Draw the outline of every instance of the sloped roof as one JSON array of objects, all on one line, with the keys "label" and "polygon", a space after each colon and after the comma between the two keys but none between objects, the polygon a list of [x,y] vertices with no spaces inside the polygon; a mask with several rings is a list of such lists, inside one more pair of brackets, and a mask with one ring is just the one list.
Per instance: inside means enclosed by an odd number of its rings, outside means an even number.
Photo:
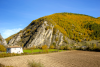
[{"label": "sloped roof", "polygon": [[20,48],[22,46],[9,46],[6,48]]}]

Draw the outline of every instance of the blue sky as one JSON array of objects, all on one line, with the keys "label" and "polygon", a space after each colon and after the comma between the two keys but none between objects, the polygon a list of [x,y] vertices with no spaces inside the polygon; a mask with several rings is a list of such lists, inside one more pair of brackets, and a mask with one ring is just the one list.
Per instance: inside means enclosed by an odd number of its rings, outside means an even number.
[{"label": "blue sky", "polygon": [[95,17],[95,18],[100,17],[100,0],[0,0],[0,31],[1,35],[5,38],[9,37],[11,35],[16,33],[22,29],[23,29],[31,23],[31,21],[37,19],[41,17],[55,13],[66,12],[76,13],[89,15]]}]

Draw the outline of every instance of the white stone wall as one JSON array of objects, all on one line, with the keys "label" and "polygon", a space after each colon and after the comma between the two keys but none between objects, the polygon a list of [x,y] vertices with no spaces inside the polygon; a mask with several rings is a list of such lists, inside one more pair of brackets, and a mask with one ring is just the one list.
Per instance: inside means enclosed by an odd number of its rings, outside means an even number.
[{"label": "white stone wall", "polygon": [[19,48],[11,48],[11,51],[7,53],[23,53],[23,49],[21,47]]}]

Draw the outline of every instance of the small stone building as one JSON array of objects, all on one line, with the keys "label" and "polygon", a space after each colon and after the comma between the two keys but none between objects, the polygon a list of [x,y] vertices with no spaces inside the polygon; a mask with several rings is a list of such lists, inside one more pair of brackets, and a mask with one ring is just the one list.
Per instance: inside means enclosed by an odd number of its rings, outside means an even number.
[{"label": "small stone building", "polygon": [[20,53],[18,54],[23,53],[23,50],[21,46],[10,46],[8,47],[7,48],[7,53]]}]

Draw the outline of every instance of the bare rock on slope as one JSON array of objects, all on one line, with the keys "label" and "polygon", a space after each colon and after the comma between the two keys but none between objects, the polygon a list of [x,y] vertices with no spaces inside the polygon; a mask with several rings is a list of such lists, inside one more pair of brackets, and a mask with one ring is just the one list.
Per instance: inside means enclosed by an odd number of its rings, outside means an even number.
[{"label": "bare rock on slope", "polygon": [[0,44],[6,46],[7,44],[6,40],[4,39],[3,38],[0,33]]}]

